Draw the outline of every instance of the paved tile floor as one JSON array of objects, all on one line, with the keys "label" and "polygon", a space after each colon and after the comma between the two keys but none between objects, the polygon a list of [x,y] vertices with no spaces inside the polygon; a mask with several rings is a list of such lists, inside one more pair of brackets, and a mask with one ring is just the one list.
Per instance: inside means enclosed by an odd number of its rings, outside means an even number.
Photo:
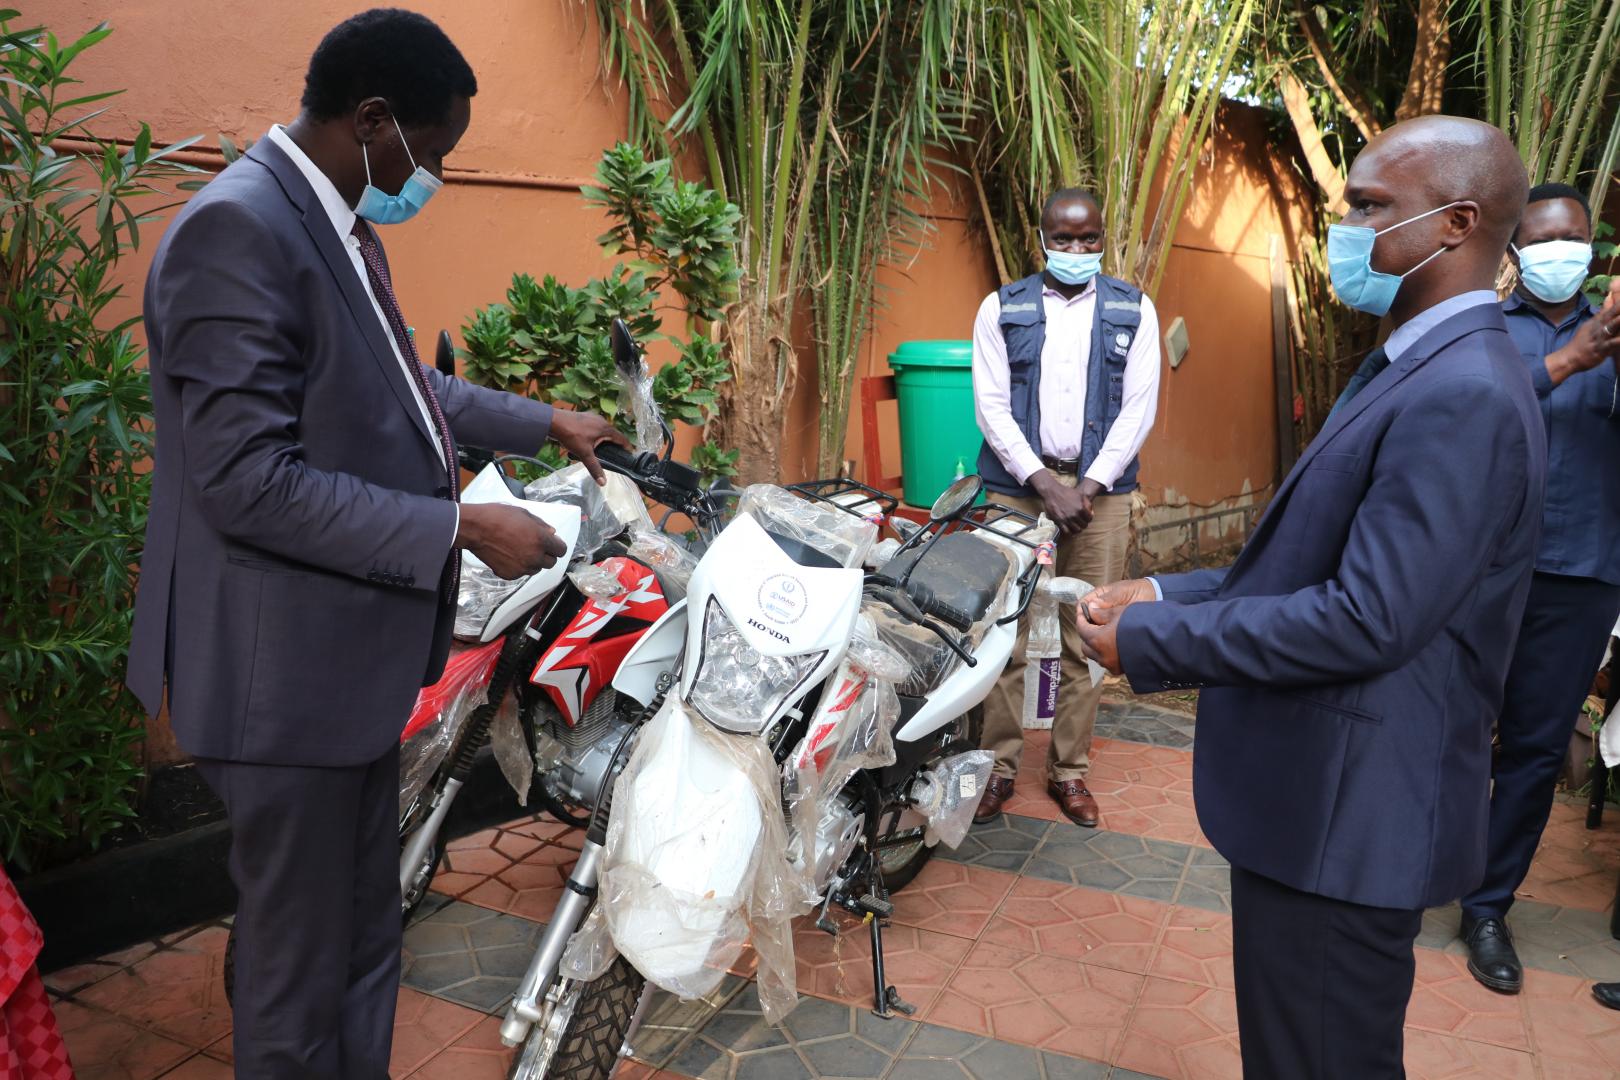
[{"label": "paved tile floor", "polygon": [[[1224,1080],[1239,1077],[1226,865],[1198,831],[1191,795],[1192,720],[1140,702],[1105,704],[1090,783],[1103,806],[1103,829],[1082,830],[1061,819],[1043,791],[1044,736],[1032,733],[1010,813],[973,831],[959,850],[943,854],[902,894],[886,940],[889,977],[918,1012],[911,1018],[880,1020],[870,1015],[870,948],[866,932],[850,918],[837,938],[803,924],[794,935],[801,1004],[780,1029],[764,1025],[746,957],[705,1001],[686,1003],[657,994],[619,1076],[738,1080],[830,1077],[896,1080]],[[1598,832],[1583,829],[1584,807],[1560,801],[1511,918],[1528,971],[1525,994],[1507,998],[1481,988],[1465,971],[1455,907],[1429,912],[1418,952],[1417,983],[1408,1013],[1407,1068],[1412,1080],[1613,1080],[1620,1075],[1620,1015],[1597,1007],[1587,989],[1592,978],[1620,979],[1620,945],[1608,937],[1608,908],[1620,868],[1620,810]],[[578,834],[554,823],[526,819],[454,843],[432,896],[407,934],[392,1075],[420,1080],[504,1078],[510,1055],[498,1041],[499,1018],[579,849]],[[46,976],[82,1080],[230,1077],[230,1015],[219,980],[226,929],[209,925]]]}]

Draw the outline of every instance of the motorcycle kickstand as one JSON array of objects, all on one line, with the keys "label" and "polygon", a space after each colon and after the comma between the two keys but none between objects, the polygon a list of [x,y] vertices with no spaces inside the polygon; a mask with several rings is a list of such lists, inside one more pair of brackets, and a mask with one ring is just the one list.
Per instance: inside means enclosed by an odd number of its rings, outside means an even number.
[{"label": "motorcycle kickstand", "polygon": [[875,1016],[886,1019],[891,1018],[897,1013],[908,1017],[915,1014],[916,1007],[902,999],[897,988],[887,982],[884,963],[883,927],[895,908],[887,898],[882,879],[881,867],[874,852],[867,855],[871,861],[868,879],[872,889],[856,903],[863,912],[870,928],[875,1006],[872,1011]]}]

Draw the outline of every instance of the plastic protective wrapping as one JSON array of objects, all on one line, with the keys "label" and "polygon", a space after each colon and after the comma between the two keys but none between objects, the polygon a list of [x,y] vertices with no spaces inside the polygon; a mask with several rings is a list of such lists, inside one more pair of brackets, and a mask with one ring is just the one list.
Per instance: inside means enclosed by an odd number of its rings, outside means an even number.
[{"label": "plastic protective wrapping", "polygon": [[421,690],[402,739],[400,758],[400,813],[402,818],[443,762],[468,715],[486,701],[488,685],[502,645],[499,641],[480,647],[465,649],[451,656],[439,681]]},{"label": "plastic protective wrapping", "polygon": [[919,779],[914,795],[917,810],[926,817],[925,842],[930,845],[941,843],[950,848],[959,846],[972,824],[972,818],[989,779],[994,763],[994,753],[976,749],[945,759]]},{"label": "plastic protective wrapping", "polygon": [[664,441],[661,413],[654,397],[653,384],[644,355],[637,355],[635,374],[631,375],[620,368],[621,389],[621,405],[627,405],[635,424],[635,448],[638,453],[658,452],[663,449]]},{"label": "plastic protective wrapping", "polygon": [[868,554],[865,565],[869,570],[879,570],[892,559],[899,549],[901,542],[893,538],[888,538],[877,543]]},{"label": "plastic protective wrapping", "polygon": [[522,586],[528,576],[508,580],[502,578],[484,564],[463,559],[457,598],[457,610],[453,634],[457,637],[474,640],[479,638],[495,609]]},{"label": "plastic protective wrapping", "polygon": [[890,766],[897,759],[892,734],[901,710],[896,685],[907,677],[910,668],[899,654],[879,640],[871,616],[859,615],[851,646],[842,665],[830,681],[804,737],[783,766],[783,802],[793,829],[792,856],[807,869],[807,901],[814,902],[834,866],[822,866],[814,845],[825,817],[836,812],[832,801],[858,771]]},{"label": "plastic protective wrapping", "polygon": [[592,981],[606,973],[619,954],[612,940],[603,904],[598,901],[569,940],[560,962],[559,969],[560,976],[583,982]]},{"label": "plastic protective wrapping", "polygon": [[656,570],[667,594],[673,592],[672,600],[685,596],[693,572],[698,564],[698,556],[666,534],[650,528],[633,529],[629,552],[629,556]]},{"label": "plastic protective wrapping", "polygon": [[625,586],[614,572],[601,565],[586,563],[576,567],[568,573],[568,580],[585,596],[598,600],[610,600],[625,591]]},{"label": "plastic protective wrapping", "polygon": [[535,764],[520,726],[516,694],[508,693],[501,702],[491,723],[490,737],[493,754],[503,775],[512,787],[520,805],[527,805],[530,788],[535,774]]},{"label": "plastic protective wrapping", "polygon": [[[1028,612],[1029,624],[1025,657],[1022,717],[1022,727],[1026,729],[1050,729],[1054,723],[1062,674],[1062,605],[1067,607],[1072,619],[1077,601],[1093,590],[1092,586],[1075,578],[1042,576]],[[1102,669],[1092,661],[1088,661],[1093,686],[1099,682]]]},{"label": "plastic protective wrapping", "polygon": [[738,511],[749,513],[768,531],[801,543],[830,557],[846,568],[861,568],[877,537],[879,525],[828,505],[801,498],[778,486],[767,484],[755,484],[744,489]]},{"label": "plastic protective wrapping", "polygon": [[713,992],[746,945],[752,944],[759,959],[758,986],[766,1022],[779,1023],[797,1002],[790,919],[806,910],[803,871],[787,858],[787,826],[781,809],[779,771],[764,740],[722,735],[671,697],[644,730],[615,788],[598,896],[615,946],[649,981],[686,1000]]},{"label": "plastic protective wrapping", "polygon": [[565,504],[581,511],[581,530],[573,552],[576,560],[592,560],[602,546],[630,526],[650,527],[651,522],[644,503],[632,482],[616,474],[608,474],[606,487],[597,484],[582,464],[575,463],[532,482],[525,487],[525,498],[531,501]]}]

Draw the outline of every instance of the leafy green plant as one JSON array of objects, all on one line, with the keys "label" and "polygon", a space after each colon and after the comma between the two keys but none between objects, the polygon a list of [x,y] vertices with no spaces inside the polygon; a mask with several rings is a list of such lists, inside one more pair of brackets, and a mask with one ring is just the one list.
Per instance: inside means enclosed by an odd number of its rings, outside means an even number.
[{"label": "leafy green plant", "polygon": [[113,93],[80,93],[68,71],[80,55],[109,36],[105,24],[66,45],[41,28],[12,29],[18,11],[0,10],[0,350],[0,696],[0,856],[26,869],[94,845],[132,813],[131,792],[141,772],[136,753],[143,734],[141,709],[121,684],[130,631],[134,575],[145,525],[149,483],[145,465],[151,450],[149,381],[132,331],[136,318],[111,323],[108,306],[121,294],[113,272],[122,254],[139,242],[141,227],[170,206],[153,204],[189,168],[165,159],[188,143],[154,151],[151,131],[143,124],[128,150],[91,134],[87,125]]},{"label": "leafy green plant", "polygon": [[[606,212],[613,226],[597,240],[610,255],[624,257],[607,275],[575,289],[548,275],[538,282],[529,274],[516,274],[503,302],[476,311],[462,329],[464,373],[475,382],[531,394],[604,414],[629,433],[634,428],[609,346],[609,327],[614,318],[623,318],[640,341],[668,340],[678,355],[653,375],[653,395],[669,422],[701,427],[709,422],[719,401],[719,387],[732,376],[724,348],[712,338],[715,322],[735,296],[739,273],[736,257],[738,209],[701,184],[674,181],[668,159],[651,160],[624,142],[606,150],[596,171],[596,185],[583,189],[584,198]],[[694,456],[694,463],[709,477],[735,475],[738,455],[705,443]],[[664,335],[656,308],[665,293],[673,293],[685,315],[685,336]]]},{"label": "leafy green plant", "polygon": [[[1614,233],[1614,228],[1606,222],[1599,220],[1594,225],[1593,253],[1595,266],[1612,266],[1612,262],[1620,252],[1620,245],[1609,239]],[[1583,291],[1593,304],[1601,306],[1614,277],[1612,273],[1593,273],[1583,285]]]}]

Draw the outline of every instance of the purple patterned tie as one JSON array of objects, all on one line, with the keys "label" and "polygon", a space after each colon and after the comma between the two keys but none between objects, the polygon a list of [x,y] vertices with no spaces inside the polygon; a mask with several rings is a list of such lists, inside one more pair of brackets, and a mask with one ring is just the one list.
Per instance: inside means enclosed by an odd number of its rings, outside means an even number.
[{"label": "purple patterned tie", "polygon": [[[446,462],[451,501],[459,502],[459,472],[454,440],[439,401],[428,379],[394,293],[388,271],[383,261],[380,246],[370,228],[363,219],[356,217],[352,233],[358,241],[360,254],[367,270],[372,292],[387,322],[397,346],[433,421]],[[448,597],[453,601],[456,596],[459,582],[460,558],[451,559],[452,572],[447,583]]]}]

